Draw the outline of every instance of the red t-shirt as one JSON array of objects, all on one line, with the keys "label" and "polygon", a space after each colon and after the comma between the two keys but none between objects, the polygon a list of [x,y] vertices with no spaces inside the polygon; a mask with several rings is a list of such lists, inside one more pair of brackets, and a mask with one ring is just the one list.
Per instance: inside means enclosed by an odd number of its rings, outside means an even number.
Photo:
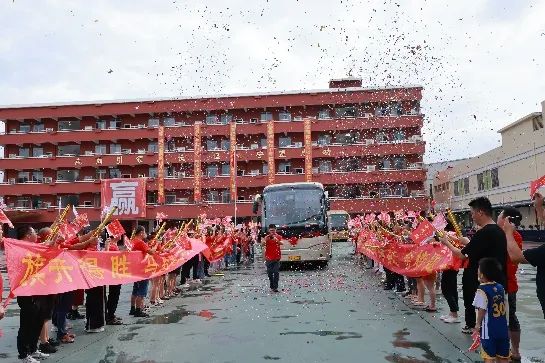
[{"label": "red t-shirt", "polygon": [[279,234],[275,233],[273,236],[269,235],[265,237],[265,259],[268,261],[280,260],[281,256],[281,254],[280,245],[276,242],[281,240],[282,238]]},{"label": "red t-shirt", "polygon": [[[518,264],[513,263],[508,254],[507,259],[506,267],[507,283],[507,293],[513,293],[518,291],[518,286],[516,274],[518,266]],[[522,244],[523,240],[521,235],[518,231],[514,231],[513,236],[516,242],[520,249],[522,249]]]},{"label": "red t-shirt", "polygon": [[117,245],[118,244],[114,242],[110,242],[108,251],[119,251],[119,249]]},{"label": "red t-shirt", "polygon": [[67,249],[71,247],[71,246],[80,242],[79,239],[80,238],[76,236],[71,239],[67,241],[63,241],[59,243],[59,247],[63,248],[67,248]]},{"label": "red t-shirt", "polygon": [[141,251],[145,253],[149,251],[150,247],[142,240],[138,238],[134,238],[132,241],[133,246],[132,249],[134,251]]}]

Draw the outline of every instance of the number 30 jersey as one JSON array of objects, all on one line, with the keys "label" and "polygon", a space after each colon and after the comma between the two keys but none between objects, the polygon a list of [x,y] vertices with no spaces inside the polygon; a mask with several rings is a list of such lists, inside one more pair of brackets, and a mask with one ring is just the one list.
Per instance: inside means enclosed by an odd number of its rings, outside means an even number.
[{"label": "number 30 jersey", "polygon": [[481,283],[477,290],[473,303],[476,308],[486,310],[481,329],[481,339],[509,339],[507,320],[507,306],[504,289],[502,285],[496,282]]}]

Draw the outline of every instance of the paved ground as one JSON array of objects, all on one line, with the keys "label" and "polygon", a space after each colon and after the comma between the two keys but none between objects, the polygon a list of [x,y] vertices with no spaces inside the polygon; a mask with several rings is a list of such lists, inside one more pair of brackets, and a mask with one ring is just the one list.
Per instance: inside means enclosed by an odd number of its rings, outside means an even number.
[{"label": "paved ground", "polygon": [[[439,321],[438,315],[412,310],[396,294],[381,290],[378,277],[370,270],[366,270],[350,255],[351,247],[343,242],[334,245],[334,259],[326,270],[281,271],[282,293],[271,295],[266,287],[266,277],[263,264],[259,261],[251,265],[225,271],[223,276],[215,276],[201,286],[194,286],[181,297],[168,301],[162,308],[152,311],[152,317],[144,319],[128,317],[128,286],[124,286],[118,315],[124,317],[126,326],[107,327],[106,332],[94,335],[84,334],[82,321],[71,322],[78,337],[76,343],[61,347],[60,351],[46,361],[71,362],[137,363],[150,362],[258,362],[269,361],[292,362],[393,362],[404,363],[435,362],[470,362],[479,359],[475,353],[465,353],[471,342],[469,338],[459,333],[460,325],[448,325]],[[523,353],[538,363],[545,355],[545,325],[535,297],[535,270],[526,268],[521,275],[522,281],[520,304],[521,318],[524,329]],[[15,337],[18,325],[18,306],[12,303],[7,318],[0,322],[3,335],[0,339],[0,361],[16,361]],[[438,304],[444,309],[443,301]]]}]

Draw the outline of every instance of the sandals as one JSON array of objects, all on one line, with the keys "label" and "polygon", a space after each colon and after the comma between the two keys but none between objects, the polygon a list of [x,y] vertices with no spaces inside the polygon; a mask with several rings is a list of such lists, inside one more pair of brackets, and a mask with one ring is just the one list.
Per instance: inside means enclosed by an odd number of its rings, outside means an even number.
[{"label": "sandals", "polygon": [[73,336],[70,335],[72,334],[66,334],[60,338],[59,341],[62,343],[73,343],[75,340]]},{"label": "sandals", "polygon": [[424,309],[424,311],[429,312],[437,312],[437,309],[435,308],[431,308],[428,304]]}]

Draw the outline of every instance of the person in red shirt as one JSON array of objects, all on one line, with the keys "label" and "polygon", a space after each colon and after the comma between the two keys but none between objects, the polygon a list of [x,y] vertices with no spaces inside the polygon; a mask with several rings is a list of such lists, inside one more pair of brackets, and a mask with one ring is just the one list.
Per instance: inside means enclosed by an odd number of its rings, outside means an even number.
[{"label": "person in red shirt", "polygon": [[[521,329],[519,321],[516,315],[516,299],[518,290],[518,286],[516,274],[518,267],[518,263],[513,262],[508,254],[506,263],[507,283],[507,288],[506,290],[508,302],[508,319],[509,334],[511,342],[511,360],[520,362],[521,358],[519,350],[520,343]],[[506,207],[500,214],[497,219],[497,223],[503,230],[503,225],[508,218],[517,228],[519,226],[522,219],[521,213],[517,209],[510,207]],[[523,241],[521,234],[518,231],[514,230],[512,234],[520,250],[522,251]]]},{"label": "person in red shirt", "polygon": [[[147,295],[149,280],[142,280],[134,283],[131,298],[131,308],[129,314],[138,317],[149,317],[149,315],[143,311],[144,309],[144,299]],[[147,234],[143,226],[137,226],[135,232],[135,236],[131,242],[133,251],[140,251],[146,254],[151,254],[155,253],[155,249],[150,248],[148,244],[143,240],[147,239]]]},{"label": "person in red shirt", "polygon": [[277,233],[276,226],[273,224],[269,225],[268,234],[264,238],[265,256],[268,278],[269,276],[270,288],[273,292],[278,292],[279,276],[281,253],[280,246],[283,245],[282,240],[282,236]]}]

